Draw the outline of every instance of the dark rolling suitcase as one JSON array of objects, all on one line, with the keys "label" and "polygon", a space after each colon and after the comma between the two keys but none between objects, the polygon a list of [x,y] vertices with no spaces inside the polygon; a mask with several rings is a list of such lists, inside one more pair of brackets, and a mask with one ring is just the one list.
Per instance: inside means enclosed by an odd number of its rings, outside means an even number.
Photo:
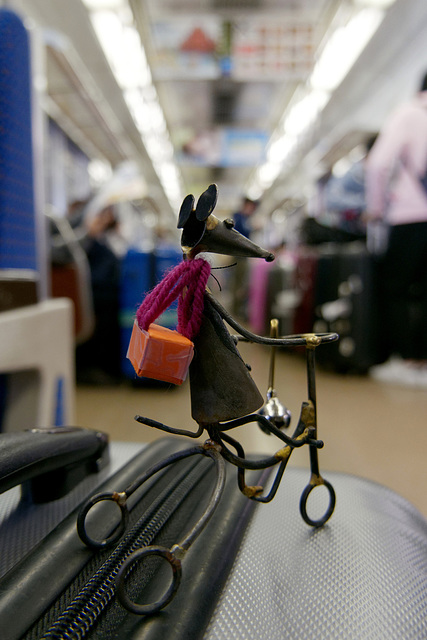
[{"label": "dark rolling suitcase", "polygon": [[293,333],[297,334],[313,332],[313,328],[315,305],[315,292],[317,279],[318,259],[318,253],[316,248],[301,246],[296,255],[296,264],[294,278],[295,289],[298,294],[298,302],[294,310],[293,317]]},{"label": "dark rolling suitcase", "polygon": [[[298,498],[307,480],[307,471],[291,467],[275,499],[270,504],[256,505],[238,492],[234,468],[228,468],[225,492],[217,510],[183,560],[182,580],[174,599],[157,614],[146,616],[128,612],[117,599],[116,576],[126,557],[151,543],[176,544],[194,523],[213,490],[214,479],[209,459],[191,455],[152,478],[132,503],[129,526],[112,549],[91,550],[82,542],[75,526],[80,509],[71,510],[60,523],[43,533],[38,543],[18,562],[12,561],[0,582],[0,626],[2,639],[27,638],[76,638],[204,640],[253,639],[261,640],[338,638],[357,640],[361,638],[418,640],[427,637],[427,522],[407,501],[379,485],[340,473],[328,474],[337,491],[337,508],[330,522],[322,528],[309,529],[298,514]],[[34,535],[34,530],[56,512],[66,509],[88,488],[87,483],[97,484],[93,477],[84,479],[70,494],[47,505],[19,501],[15,487],[0,496],[2,553],[8,555],[8,531],[16,538]],[[148,446],[117,443],[110,448],[114,468],[124,464],[113,476],[104,467],[101,487],[89,489],[89,494],[112,490],[119,491],[173,451],[178,453],[188,448],[188,441],[166,438]],[[131,602],[137,601],[140,590],[143,603],[155,601],[170,582],[170,573],[164,578],[159,568],[138,563],[128,566],[126,589]],[[117,519],[101,505],[92,526],[92,534],[108,535]],[[323,497],[314,492],[312,509],[324,510]],[[101,453],[93,445],[93,434],[88,435],[93,458]],[[73,468],[72,458],[63,466]],[[28,469],[19,478],[28,477]]]},{"label": "dark rolling suitcase", "polygon": [[[166,271],[178,264],[182,259],[182,251],[172,246],[158,246],[154,252],[145,252],[130,248],[121,262],[119,314],[120,334],[120,353],[121,371],[124,377],[130,380],[136,385],[153,385],[153,381],[147,378],[137,378],[127,354],[136,312],[144,296],[160,282]],[[177,301],[169,306],[157,321],[161,325],[174,330],[177,324]]]},{"label": "dark rolling suitcase", "polygon": [[[302,296],[301,292],[296,289],[295,284],[295,262],[291,254],[280,257],[275,261],[270,269],[268,276],[267,289],[267,316],[270,318],[277,318],[279,321],[279,335],[291,335],[294,329],[294,314]],[[266,334],[270,328],[266,326],[263,330]]]},{"label": "dark rolling suitcase", "polygon": [[387,359],[382,342],[379,320],[377,271],[375,260],[363,243],[356,242],[343,245],[328,245],[319,250],[317,277],[315,291],[315,331],[336,331],[340,337],[339,341],[319,354],[318,361],[328,365],[341,372],[353,371],[357,373],[366,373],[370,367]]}]

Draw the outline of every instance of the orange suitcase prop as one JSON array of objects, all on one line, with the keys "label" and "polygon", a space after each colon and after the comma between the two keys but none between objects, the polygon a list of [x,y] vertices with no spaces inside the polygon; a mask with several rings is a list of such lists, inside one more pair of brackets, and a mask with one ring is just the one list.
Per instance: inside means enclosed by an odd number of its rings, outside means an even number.
[{"label": "orange suitcase prop", "polygon": [[194,351],[193,342],[176,331],[152,323],[146,331],[141,329],[135,319],[127,356],[131,362],[138,376],[150,378],[179,385],[185,380]]},{"label": "orange suitcase prop", "polygon": [[[165,277],[146,297],[138,310],[132,333],[127,355],[138,376],[180,385],[185,380],[194,352],[194,347],[190,338],[196,335],[199,329],[203,310],[203,295],[210,272],[210,264],[199,257],[198,259],[185,261],[171,270]],[[178,307],[178,330],[174,331],[153,323],[153,321],[180,295]]]}]

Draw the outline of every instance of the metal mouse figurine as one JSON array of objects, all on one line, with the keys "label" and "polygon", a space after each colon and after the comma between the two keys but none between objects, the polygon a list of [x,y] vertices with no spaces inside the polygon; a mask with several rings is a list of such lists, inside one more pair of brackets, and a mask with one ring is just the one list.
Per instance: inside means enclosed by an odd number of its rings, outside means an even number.
[{"label": "metal mouse figurine", "polygon": [[[123,606],[134,613],[148,615],[157,612],[168,604],[174,596],[181,580],[181,558],[209,521],[222,495],[225,478],[225,460],[237,467],[238,487],[246,497],[259,502],[269,502],[276,494],[287,464],[294,449],[307,445],[310,453],[310,479],[301,496],[300,511],[306,523],[315,527],[322,526],[332,515],[335,505],[335,493],[331,484],[320,475],[317,450],[323,446],[323,442],[317,439],[317,428],[315,378],[315,350],[319,345],[338,339],[337,334],[311,334],[277,337],[277,324],[273,320],[271,337],[258,336],[239,324],[206,288],[200,329],[194,339],[194,357],[190,365],[190,381],[192,416],[199,426],[195,432],[175,428],[146,417],[136,416],[136,421],[172,434],[199,438],[206,429],[209,439],[204,443],[173,454],[148,470],[124,491],[101,494],[90,499],[80,513],[78,521],[79,535],[87,545],[98,548],[110,545],[118,540],[126,528],[128,517],[127,500],[137,488],[159,471],[181,459],[198,454],[210,457],[214,461],[217,470],[215,486],[204,512],[185,537],[170,549],[155,545],[139,549],[124,562],[117,578],[117,594]],[[274,255],[260,247],[236,231],[232,220],[220,221],[213,213],[217,200],[217,187],[213,183],[200,197],[195,208],[195,198],[190,194],[184,199],[179,213],[178,228],[182,229],[183,260],[194,260],[199,253],[210,252],[234,256],[262,258],[268,261],[274,260]],[[277,347],[297,347],[306,348],[308,398],[303,402],[298,422],[291,436],[284,433],[281,428],[289,425],[290,415],[278,400],[273,385],[274,352]],[[173,573],[172,583],[159,602],[141,605],[131,601],[126,593],[125,582],[132,564],[150,555],[161,556],[171,565]],[[272,363],[266,404],[236,347],[238,340],[268,345],[272,348]],[[228,433],[231,429],[253,422],[280,440],[282,446],[275,454],[257,459],[246,458],[242,445]],[[93,540],[86,528],[86,516],[93,506],[104,499],[118,503],[122,514],[121,524],[111,536],[101,541]],[[329,504],[322,518],[314,519],[307,514],[307,502],[312,489],[324,485],[329,495]],[[262,486],[246,486],[245,471],[265,469],[276,466],[275,476],[266,495]],[[229,335],[225,322],[238,333],[240,337]]]},{"label": "metal mouse figurine", "polygon": [[[207,289],[204,295],[203,317],[199,333],[194,339],[195,353],[190,369],[190,381],[192,416],[199,426],[195,432],[173,428],[146,417],[137,416],[136,420],[144,424],[170,433],[197,438],[206,430],[211,441],[219,445],[221,454],[227,460],[238,467],[239,485],[243,493],[252,499],[264,502],[270,501],[275,495],[285,468],[293,449],[308,444],[312,452],[311,457],[316,461],[314,465],[317,485],[325,483],[318,472],[317,449],[322,447],[323,443],[317,439],[314,376],[314,350],[320,343],[337,339],[336,334],[313,334],[280,338],[259,336],[247,330],[232,317]],[[309,398],[302,406],[301,415],[292,437],[285,434],[278,428],[276,420],[270,418],[262,411],[255,413],[263,404],[263,398],[249,372],[236,347],[237,339],[278,347],[305,346],[311,355],[309,369]],[[178,228],[182,229],[181,242],[184,260],[192,260],[201,253],[215,253],[237,257],[261,258],[267,261],[274,261],[274,254],[262,248],[235,230],[232,219],[221,221],[213,214],[219,192],[213,183],[200,197],[195,207],[195,198],[190,194],[184,199],[179,213]],[[273,456],[256,460],[247,460],[241,445],[227,433],[230,429],[252,422],[258,423],[264,431],[275,435],[286,444]],[[244,469],[261,469],[279,464],[276,480],[267,495],[262,495],[263,487],[248,487],[244,482]],[[335,499],[330,488],[331,501],[327,514],[319,521],[311,521],[302,507],[302,513],[305,520],[317,526],[324,523],[331,515]],[[224,321],[241,335],[236,339],[227,330]],[[289,415],[284,420],[289,424]]]}]

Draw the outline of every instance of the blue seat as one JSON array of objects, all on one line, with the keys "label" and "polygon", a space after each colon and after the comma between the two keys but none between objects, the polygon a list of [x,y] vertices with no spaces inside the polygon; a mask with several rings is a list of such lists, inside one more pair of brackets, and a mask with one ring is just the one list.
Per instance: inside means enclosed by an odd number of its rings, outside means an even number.
[{"label": "blue seat", "polygon": [[0,194],[0,269],[25,269],[38,271],[36,218],[35,213],[33,157],[33,144],[30,48],[28,34],[20,18],[13,12],[3,8],[0,12]]},{"label": "blue seat", "polygon": [[34,97],[32,89],[31,56],[31,41],[22,20],[16,13],[0,7],[0,324],[2,328],[0,358],[0,430],[17,430],[31,426],[48,426],[71,423],[74,417],[74,366],[71,316],[73,307],[68,299],[46,300],[47,260],[43,235],[45,227],[44,217],[37,203],[37,185],[44,158],[38,157],[34,140]]}]

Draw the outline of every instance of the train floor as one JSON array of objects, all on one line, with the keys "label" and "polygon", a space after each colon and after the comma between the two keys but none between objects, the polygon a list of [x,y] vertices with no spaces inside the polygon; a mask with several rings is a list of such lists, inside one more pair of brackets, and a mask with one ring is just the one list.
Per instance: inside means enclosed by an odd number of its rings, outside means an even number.
[{"label": "train floor", "polygon": [[[386,486],[408,499],[427,517],[426,465],[427,447],[427,391],[400,387],[376,381],[367,376],[340,374],[317,367],[318,437],[326,442],[319,454],[321,471],[327,478],[327,471],[341,471],[367,478]],[[76,415],[78,425],[100,429],[109,433],[111,440],[147,442],[163,437],[162,433],[136,422],[133,416],[140,414],[174,427],[195,430],[196,424],[191,420],[189,380],[181,386],[173,388],[150,384],[144,385],[127,382],[111,387],[77,386]],[[307,399],[305,359],[301,355],[278,350],[276,360],[275,386],[281,402],[289,408],[293,416],[291,426],[297,421],[302,400]],[[265,434],[255,425],[247,425],[234,430],[233,436],[241,441],[247,453],[273,453],[283,446],[277,438]],[[269,348],[256,345],[241,344],[239,349],[245,360],[251,364],[252,374],[262,393],[266,393],[269,365]],[[294,451],[290,464],[308,468],[308,454],[305,448]]]}]

